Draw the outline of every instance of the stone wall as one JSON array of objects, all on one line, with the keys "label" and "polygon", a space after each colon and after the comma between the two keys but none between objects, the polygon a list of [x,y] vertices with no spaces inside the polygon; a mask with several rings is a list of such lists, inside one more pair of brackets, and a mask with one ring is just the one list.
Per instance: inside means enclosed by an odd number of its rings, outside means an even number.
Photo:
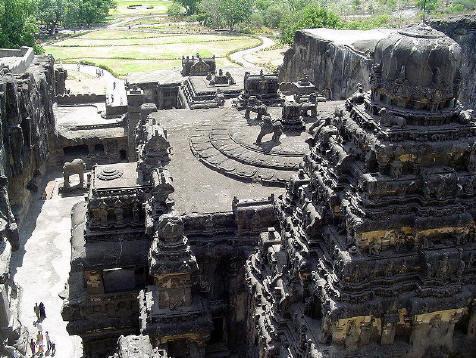
[{"label": "stone wall", "polygon": [[22,47],[18,49],[0,49],[0,68],[2,65],[8,67],[10,72],[14,74],[20,74],[26,71],[32,63],[34,59],[34,52],[32,48],[28,47]]},{"label": "stone wall", "polygon": [[82,94],[65,94],[57,96],[56,100],[59,105],[71,105],[84,104],[97,103],[101,103],[106,101],[106,96],[103,94],[87,93]]},{"label": "stone wall", "polygon": [[[378,40],[386,36],[394,30],[371,30],[365,31],[318,29],[297,31],[293,45],[285,54],[284,61],[280,71],[280,82],[292,82],[298,80],[304,73],[308,74],[318,89],[330,99],[338,100],[346,98],[355,92],[357,83],[362,83],[365,89],[369,89],[369,73],[370,57]],[[460,87],[460,100],[465,107],[476,108],[476,18],[469,16],[463,16],[445,20],[432,21],[430,25],[454,39],[463,49],[462,83]]]}]

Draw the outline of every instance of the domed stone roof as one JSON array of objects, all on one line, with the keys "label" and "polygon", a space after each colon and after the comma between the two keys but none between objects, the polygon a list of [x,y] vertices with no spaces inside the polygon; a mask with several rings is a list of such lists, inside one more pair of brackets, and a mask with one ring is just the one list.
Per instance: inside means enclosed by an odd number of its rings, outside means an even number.
[{"label": "domed stone roof", "polygon": [[379,41],[376,46],[374,56],[374,63],[371,76],[372,92],[372,102],[388,108],[402,108],[434,112],[438,110],[450,109],[455,107],[460,78],[459,72],[461,63],[461,48],[457,43],[442,33],[424,24],[420,24],[403,29]]}]

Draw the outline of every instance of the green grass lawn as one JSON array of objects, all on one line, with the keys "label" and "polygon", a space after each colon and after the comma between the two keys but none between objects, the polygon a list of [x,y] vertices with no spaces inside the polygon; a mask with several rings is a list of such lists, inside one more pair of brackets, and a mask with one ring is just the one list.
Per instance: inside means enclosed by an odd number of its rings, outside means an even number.
[{"label": "green grass lawn", "polygon": [[218,65],[222,67],[230,67],[235,65],[226,59],[227,54],[240,49],[259,45],[259,40],[253,37],[232,35],[210,34],[171,35],[137,30],[118,30],[103,29],[90,32],[83,35],[44,45],[46,53],[52,54],[56,59],[64,63],[76,63],[83,60],[108,67],[121,77],[133,72],[148,72],[160,69],[172,69],[181,67],[181,57],[198,53],[202,56],[210,56],[214,54],[218,59]]}]

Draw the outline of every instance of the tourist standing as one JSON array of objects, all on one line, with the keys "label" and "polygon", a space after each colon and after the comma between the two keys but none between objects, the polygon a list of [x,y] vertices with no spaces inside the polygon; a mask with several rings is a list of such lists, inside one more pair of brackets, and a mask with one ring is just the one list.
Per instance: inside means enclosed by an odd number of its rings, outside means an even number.
[{"label": "tourist standing", "polygon": [[45,307],[43,303],[44,302],[40,302],[39,307],[40,319],[43,320],[46,318]]},{"label": "tourist standing", "polygon": [[43,342],[43,334],[41,330],[38,330],[37,337],[37,345]]},{"label": "tourist standing", "polygon": [[32,353],[32,357],[35,356],[36,350],[36,346],[33,338],[31,338],[30,344],[30,348]]},{"label": "tourist standing", "polygon": [[38,323],[40,320],[40,313],[38,303],[36,301],[34,308],[34,310],[37,320]]},{"label": "tourist standing", "polygon": [[38,355],[41,357],[43,357],[44,349],[44,345],[42,340],[40,343],[37,343],[38,349]]},{"label": "tourist standing", "polygon": [[45,336],[47,347],[47,351],[50,351],[51,347],[51,342],[48,331],[46,331]]},{"label": "tourist standing", "polygon": [[50,353],[51,356],[54,356],[56,352],[56,347],[54,342],[52,341],[50,341],[51,350]]}]

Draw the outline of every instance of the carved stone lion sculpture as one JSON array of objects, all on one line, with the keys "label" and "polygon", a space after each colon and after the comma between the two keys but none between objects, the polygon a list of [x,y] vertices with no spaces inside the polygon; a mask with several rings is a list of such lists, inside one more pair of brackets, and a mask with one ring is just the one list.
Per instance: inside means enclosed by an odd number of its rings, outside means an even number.
[{"label": "carved stone lion sculpture", "polygon": [[63,167],[64,187],[69,189],[70,185],[70,181],[69,179],[71,175],[78,174],[80,181],[79,187],[80,186],[81,188],[84,184],[84,172],[86,168],[86,166],[83,160],[81,159],[75,159],[70,162],[65,162]]}]

